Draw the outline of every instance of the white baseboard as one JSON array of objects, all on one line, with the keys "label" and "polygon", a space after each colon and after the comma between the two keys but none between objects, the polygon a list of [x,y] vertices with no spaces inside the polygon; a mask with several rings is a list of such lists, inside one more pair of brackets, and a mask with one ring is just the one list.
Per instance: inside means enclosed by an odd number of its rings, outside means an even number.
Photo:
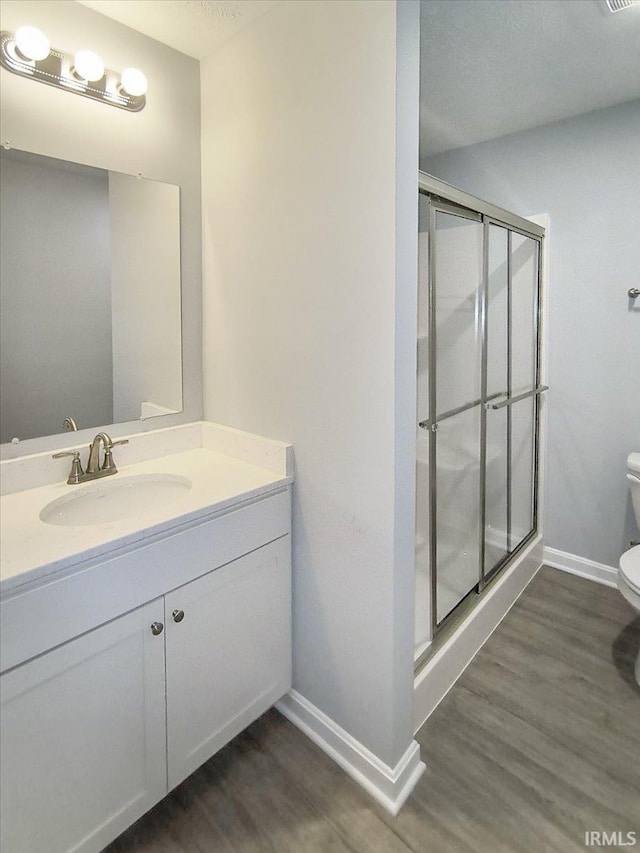
[{"label": "white baseboard", "polygon": [[289,720],[302,731],[341,767],[388,811],[395,817],[426,768],[420,757],[419,744],[414,739],[396,766],[391,768],[298,692],[293,689],[276,704],[276,708]]},{"label": "white baseboard", "polygon": [[618,569],[607,565],[549,547],[544,548],[544,563],[554,568],[559,569],[568,573],[580,576],[601,584],[611,587],[617,587],[617,581]]},{"label": "white baseboard", "polygon": [[420,728],[459,678],[479,650],[496,628],[535,575],[543,562],[543,539],[538,536],[491,587],[483,598],[427,662],[417,675],[414,682],[414,720],[415,732]]}]

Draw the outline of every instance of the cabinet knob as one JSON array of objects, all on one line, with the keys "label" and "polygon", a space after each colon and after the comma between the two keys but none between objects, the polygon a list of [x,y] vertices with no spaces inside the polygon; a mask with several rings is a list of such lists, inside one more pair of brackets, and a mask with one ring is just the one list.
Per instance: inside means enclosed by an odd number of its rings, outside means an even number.
[{"label": "cabinet knob", "polygon": [[179,609],[177,609],[173,611],[172,615],[175,622],[177,623],[181,622],[184,618],[184,611]]},{"label": "cabinet knob", "polygon": [[151,630],[154,635],[158,635],[162,633],[164,627],[162,622],[153,622],[151,625]]}]

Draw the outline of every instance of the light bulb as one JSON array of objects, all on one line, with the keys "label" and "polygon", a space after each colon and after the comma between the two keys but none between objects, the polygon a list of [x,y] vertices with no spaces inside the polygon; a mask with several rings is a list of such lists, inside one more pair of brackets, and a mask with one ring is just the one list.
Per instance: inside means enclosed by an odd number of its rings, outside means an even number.
[{"label": "light bulb", "polygon": [[100,80],[104,75],[105,71],[104,64],[98,55],[91,51],[87,50],[82,50],[75,56],[74,65],[74,70],[77,76],[87,81],[92,82]]},{"label": "light bulb", "polygon": [[148,82],[146,77],[143,72],[135,68],[127,68],[123,70],[121,77],[121,86],[124,91],[133,96],[141,96],[145,94],[148,88]]},{"label": "light bulb", "polygon": [[35,27],[29,26],[23,26],[17,29],[15,36],[15,42],[18,49],[23,56],[30,60],[39,61],[44,59],[50,54],[50,44],[45,34]]}]

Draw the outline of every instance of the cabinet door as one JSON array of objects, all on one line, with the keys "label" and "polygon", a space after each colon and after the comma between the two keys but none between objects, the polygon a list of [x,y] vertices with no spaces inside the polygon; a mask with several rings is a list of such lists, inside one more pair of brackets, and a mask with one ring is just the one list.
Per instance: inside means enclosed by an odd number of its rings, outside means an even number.
[{"label": "cabinet door", "polygon": [[172,789],[281,697],[291,687],[291,604],[290,537],[286,536],[222,567],[165,596],[167,633],[166,642],[168,779]]},{"label": "cabinet door", "polygon": [[4,853],[48,853],[99,851],[166,794],[164,655],[164,633],[153,635],[150,623],[163,621],[163,604],[161,598],[4,674],[1,679],[2,704],[1,713],[1,848]]}]

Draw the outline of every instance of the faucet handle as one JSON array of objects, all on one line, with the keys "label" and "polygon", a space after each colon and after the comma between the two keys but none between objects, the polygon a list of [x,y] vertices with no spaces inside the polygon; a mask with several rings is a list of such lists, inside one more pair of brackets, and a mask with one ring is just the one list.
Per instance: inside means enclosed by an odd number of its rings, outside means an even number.
[{"label": "faucet handle", "polygon": [[70,473],[67,482],[69,484],[77,484],[79,483],[84,472],[80,460],[80,451],[76,450],[74,451],[63,451],[52,455],[53,459],[68,457],[72,457],[72,464]]},{"label": "faucet handle", "polygon": [[104,461],[101,469],[111,471],[116,474],[117,470],[112,456],[112,448],[119,445],[129,444],[129,439],[121,439],[123,440],[110,441],[105,447]]}]

